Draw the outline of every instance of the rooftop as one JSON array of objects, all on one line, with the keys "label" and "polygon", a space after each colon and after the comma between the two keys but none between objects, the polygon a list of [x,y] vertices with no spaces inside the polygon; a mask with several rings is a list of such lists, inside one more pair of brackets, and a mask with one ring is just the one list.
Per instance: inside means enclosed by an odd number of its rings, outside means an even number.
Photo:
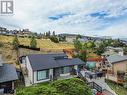
[{"label": "rooftop", "polygon": [[127,60],[127,56],[123,55],[124,56],[120,55],[111,55],[107,57],[107,60],[112,63],[118,63],[116,62],[126,61]]},{"label": "rooftop", "polygon": [[84,64],[84,62],[77,58],[68,59],[66,54],[30,54],[32,55],[28,55],[28,57],[32,67],[32,69],[36,71],[37,70],[47,69],[60,67],[69,66],[77,65]]},{"label": "rooftop", "polygon": [[15,67],[14,66],[10,64],[4,63],[3,66],[0,67],[0,83],[5,82],[17,80],[18,78]]}]

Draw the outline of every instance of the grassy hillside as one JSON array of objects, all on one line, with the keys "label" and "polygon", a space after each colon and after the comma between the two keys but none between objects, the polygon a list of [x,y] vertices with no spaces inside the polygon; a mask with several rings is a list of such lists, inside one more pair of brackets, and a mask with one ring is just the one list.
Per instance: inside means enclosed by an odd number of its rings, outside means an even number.
[{"label": "grassy hillside", "polygon": [[[37,43],[38,45],[37,47],[41,48],[41,51],[34,51],[26,49],[21,49],[19,50],[20,54],[21,55],[25,55],[31,53],[43,53],[54,52],[58,52],[63,50],[61,49],[74,48],[72,44],[66,43],[54,43],[52,42],[48,39],[37,39]],[[9,43],[12,43],[14,37],[10,36],[4,36],[0,35],[0,42],[3,42],[4,44],[4,46],[2,47],[0,47],[0,52],[3,56],[4,61],[8,63],[14,63],[12,64],[16,63],[16,58],[17,58],[15,50],[13,50],[13,48],[11,44]],[[30,41],[30,39],[28,38],[19,38],[20,44],[27,45],[29,45]]]},{"label": "grassy hillside", "polygon": [[[52,49],[64,49],[73,48],[75,47],[71,44],[67,43],[56,43],[52,42],[48,39],[37,39],[37,47],[41,48]],[[13,37],[11,36],[4,36],[0,35],[0,42],[8,43],[8,42],[12,43],[13,39]],[[20,44],[27,45],[29,45],[30,41],[30,38],[19,38]]]}]

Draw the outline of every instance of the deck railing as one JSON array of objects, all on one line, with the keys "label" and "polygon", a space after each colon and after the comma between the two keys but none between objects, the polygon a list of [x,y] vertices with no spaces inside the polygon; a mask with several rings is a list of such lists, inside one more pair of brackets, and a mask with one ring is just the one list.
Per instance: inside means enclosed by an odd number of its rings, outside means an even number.
[{"label": "deck railing", "polygon": [[88,84],[92,89],[96,89],[97,91],[102,93],[102,87],[97,84],[94,82],[89,82]]}]

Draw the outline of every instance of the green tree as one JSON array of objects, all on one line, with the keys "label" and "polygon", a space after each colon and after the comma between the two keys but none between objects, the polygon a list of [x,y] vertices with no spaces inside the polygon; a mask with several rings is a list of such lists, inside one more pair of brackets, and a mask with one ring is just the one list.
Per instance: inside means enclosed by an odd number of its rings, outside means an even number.
[{"label": "green tree", "polygon": [[104,53],[105,51],[105,47],[103,43],[99,43],[101,44],[95,49],[95,53],[98,55],[100,55]]},{"label": "green tree", "polygon": [[16,34],[13,40],[13,41],[12,45],[13,43],[13,48],[16,50],[20,49],[19,48],[20,43],[19,42],[17,35]]},{"label": "green tree", "polygon": [[15,63],[18,63],[19,53],[19,45],[20,45],[17,35],[15,35],[15,36],[12,43],[13,45],[13,49],[16,50],[17,60],[16,59],[17,62]]},{"label": "green tree", "polygon": [[55,43],[59,43],[59,38],[58,40],[57,36],[50,36],[50,40]]},{"label": "green tree", "polygon": [[33,37],[32,35],[30,45],[32,48],[36,48],[37,46],[37,42],[34,35]]},{"label": "green tree", "polygon": [[83,38],[82,37],[79,33],[76,37],[77,41],[79,38]]},{"label": "green tree", "polygon": [[89,41],[87,44],[87,48],[94,49],[95,47],[95,46],[94,42]]},{"label": "green tree", "polygon": [[75,49],[79,52],[82,48],[82,44],[79,40],[75,39],[77,40],[74,40],[74,45]]},{"label": "green tree", "polygon": [[56,36],[55,31],[53,31],[52,36]]},{"label": "green tree", "polygon": [[62,80],[58,80],[51,82],[49,83],[51,84],[41,84],[34,86],[27,87],[21,88],[17,88],[16,93],[16,95],[92,95],[92,92],[90,88],[85,81],[82,80],[77,78],[72,78],[70,79]]}]

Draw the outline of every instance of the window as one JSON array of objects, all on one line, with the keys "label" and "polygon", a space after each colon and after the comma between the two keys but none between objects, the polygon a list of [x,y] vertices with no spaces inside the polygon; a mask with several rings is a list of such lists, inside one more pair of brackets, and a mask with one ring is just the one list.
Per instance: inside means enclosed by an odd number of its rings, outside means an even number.
[{"label": "window", "polygon": [[70,67],[62,67],[61,70],[61,74],[70,73]]},{"label": "window", "polygon": [[38,82],[40,80],[48,79],[49,77],[49,70],[45,70],[41,71],[37,71],[37,78]]}]

